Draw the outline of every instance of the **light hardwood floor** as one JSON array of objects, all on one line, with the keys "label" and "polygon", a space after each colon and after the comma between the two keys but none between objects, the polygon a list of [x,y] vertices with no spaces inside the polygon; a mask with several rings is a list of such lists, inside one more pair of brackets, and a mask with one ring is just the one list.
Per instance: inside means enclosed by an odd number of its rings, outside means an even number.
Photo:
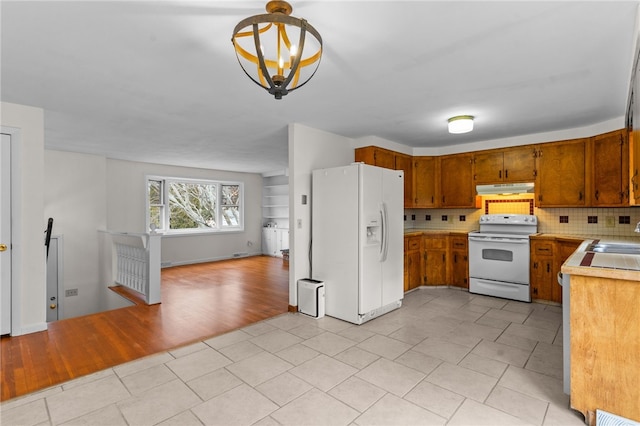
[{"label": "light hardwood floor", "polygon": [[1,342],[1,400],[3,401],[139,358],[221,334],[288,311],[288,268],[281,259],[265,256],[245,258],[162,269],[162,303],[157,305],[138,305],[50,323],[47,331],[14,337],[2,337]]}]

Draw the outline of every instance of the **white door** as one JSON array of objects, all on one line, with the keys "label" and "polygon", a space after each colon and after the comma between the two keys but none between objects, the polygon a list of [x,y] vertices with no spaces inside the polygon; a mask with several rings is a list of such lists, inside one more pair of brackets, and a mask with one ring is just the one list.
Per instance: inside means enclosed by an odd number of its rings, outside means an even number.
[{"label": "white door", "polygon": [[0,296],[0,335],[9,334],[11,331],[11,193],[10,172],[11,160],[10,152],[11,136],[2,133],[0,147],[0,283],[1,287]]}]

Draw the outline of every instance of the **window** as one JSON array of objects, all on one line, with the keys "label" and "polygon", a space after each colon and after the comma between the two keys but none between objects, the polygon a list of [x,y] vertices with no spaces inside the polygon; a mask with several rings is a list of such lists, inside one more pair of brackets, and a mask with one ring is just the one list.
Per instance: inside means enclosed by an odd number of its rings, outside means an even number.
[{"label": "window", "polygon": [[212,232],[239,230],[243,230],[242,183],[170,178],[147,177],[147,225],[150,230],[152,226],[161,231],[172,233]]}]

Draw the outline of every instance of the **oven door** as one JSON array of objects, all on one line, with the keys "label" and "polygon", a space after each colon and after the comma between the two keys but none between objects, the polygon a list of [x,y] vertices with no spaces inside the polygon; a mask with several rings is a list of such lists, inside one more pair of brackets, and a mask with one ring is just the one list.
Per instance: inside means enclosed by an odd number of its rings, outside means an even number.
[{"label": "oven door", "polygon": [[470,277],[525,285],[529,285],[529,264],[530,252],[528,236],[517,237],[511,236],[494,236],[478,234],[471,234],[469,238],[469,273]]}]

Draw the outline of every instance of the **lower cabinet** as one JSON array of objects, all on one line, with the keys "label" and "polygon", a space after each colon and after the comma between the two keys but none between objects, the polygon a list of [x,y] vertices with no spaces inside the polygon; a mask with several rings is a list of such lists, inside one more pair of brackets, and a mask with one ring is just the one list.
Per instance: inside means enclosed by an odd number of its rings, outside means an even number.
[{"label": "lower cabinet", "polygon": [[283,257],[281,250],[289,249],[289,230],[282,228],[274,228],[266,227],[263,228],[262,243],[262,254],[272,256],[279,257]]},{"label": "lower cabinet", "polygon": [[535,237],[531,239],[530,268],[530,280],[531,296],[532,300],[562,303],[562,289],[557,280],[557,275],[566,259],[578,248],[582,241],[581,239]]},{"label": "lower cabinet", "polygon": [[448,285],[447,274],[448,234],[440,234],[430,235],[423,235],[424,258],[425,278],[424,284],[434,286]]},{"label": "lower cabinet", "polygon": [[422,236],[409,236],[405,238],[405,275],[404,290],[408,291],[418,287],[423,283],[422,249]]},{"label": "lower cabinet", "polygon": [[555,243],[553,239],[533,240],[531,243],[530,266],[530,288],[532,300],[543,300],[561,303],[561,291],[559,300],[554,300],[553,293],[553,289],[554,285],[560,287],[554,274],[554,253]]},{"label": "lower cabinet", "polygon": [[404,277],[404,290],[408,291],[423,285],[435,286],[452,285],[464,288],[468,288],[468,266],[467,235],[463,233],[453,236],[448,232],[441,233],[421,233],[405,236]]},{"label": "lower cabinet", "polygon": [[451,256],[451,280],[450,278],[451,285],[462,288],[468,289],[469,264],[468,257],[468,238],[466,234],[462,235],[454,235],[450,237]]}]

